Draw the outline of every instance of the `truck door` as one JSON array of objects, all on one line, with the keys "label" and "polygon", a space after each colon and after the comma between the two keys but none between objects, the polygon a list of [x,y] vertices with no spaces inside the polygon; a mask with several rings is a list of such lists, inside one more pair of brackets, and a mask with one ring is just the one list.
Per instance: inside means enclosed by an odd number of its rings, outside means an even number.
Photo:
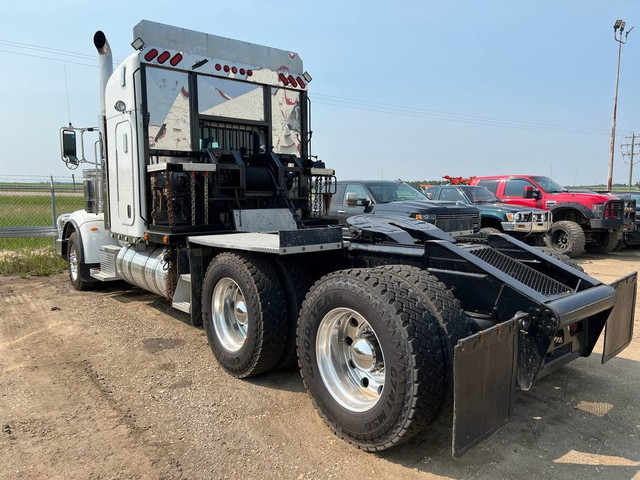
[{"label": "truck door", "polygon": [[502,200],[511,204],[524,205],[531,208],[540,208],[541,201],[534,198],[524,198],[524,187],[529,186],[539,190],[539,188],[527,179],[521,178],[509,178],[506,182]]},{"label": "truck door", "polygon": [[135,171],[134,172],[132,145],[132,129],[129,121],[124,121],[117,124],[115,130],[116,162],[117,190],[117,213],[119,221],[123,225],[132,226],[135,220],[135,204],[134,200],[135,196],[134,187],[135,183],[134,179]]}]

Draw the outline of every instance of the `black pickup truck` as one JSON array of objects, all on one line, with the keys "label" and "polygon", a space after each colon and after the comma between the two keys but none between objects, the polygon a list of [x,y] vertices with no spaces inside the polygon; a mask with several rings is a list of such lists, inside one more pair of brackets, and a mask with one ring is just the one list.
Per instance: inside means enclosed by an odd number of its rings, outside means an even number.
[{"label": "black pickup truck", "polygon": [[453,202],[442,202],[430,201],[420,192],[406,183],[400,181],[364,180],[337,181],[337,191],[333,197],[329,213],[330,218],[337,219],[340,225],[347,226],[346,218],[365,213],[407,217],[429,222],[454,237],[461,237],[477,233],[480,227],[480,214],[478,209],[469,205],[460,205]]}]

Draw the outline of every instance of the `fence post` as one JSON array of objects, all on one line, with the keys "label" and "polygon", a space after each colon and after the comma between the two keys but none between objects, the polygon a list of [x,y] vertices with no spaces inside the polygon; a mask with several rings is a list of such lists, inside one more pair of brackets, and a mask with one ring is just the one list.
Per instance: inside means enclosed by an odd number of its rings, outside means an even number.
[{"label": "fence post", "polygon": [[52,226],[56,228],[56,208],[54,180],[53,175],[50,176],[51,194],[51,200],[52,222]]}]

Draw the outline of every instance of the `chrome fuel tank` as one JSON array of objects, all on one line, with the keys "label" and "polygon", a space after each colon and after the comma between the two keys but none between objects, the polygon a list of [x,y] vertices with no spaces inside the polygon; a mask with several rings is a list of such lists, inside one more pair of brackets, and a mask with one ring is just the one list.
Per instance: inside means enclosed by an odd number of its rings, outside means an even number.
[{"label": "chrome fuel tank", "polygon": [[118,254],[116,260],[116,267],[117,271],[124,280],[134,285],[157,294],[166,298],[167,294],[168,263],[164,260],[166,248],[158,247],[148,247],[147,250],[137,251],[134,246],[128,246],[122,248]]}]

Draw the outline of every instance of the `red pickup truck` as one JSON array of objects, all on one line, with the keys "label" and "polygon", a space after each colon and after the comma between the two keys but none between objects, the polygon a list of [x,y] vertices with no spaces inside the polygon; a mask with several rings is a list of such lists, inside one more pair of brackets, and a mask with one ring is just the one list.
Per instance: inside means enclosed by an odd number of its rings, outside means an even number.
[{"label": "red pickup truck", "polygon": [[584,250],[594,253],[608,253],[616,247],[626,228],[633,228],[633,223],[625,213],[625,201],[611,195],[592,192],[571,192],[548,177],[532,175],[511,175],[507,176],[473,177],[470,184],[485,186],[504,202],[548,210],[552,211],[553,225],[545,237],[545,241],[549,247],[573,257],[577,256]]}]

